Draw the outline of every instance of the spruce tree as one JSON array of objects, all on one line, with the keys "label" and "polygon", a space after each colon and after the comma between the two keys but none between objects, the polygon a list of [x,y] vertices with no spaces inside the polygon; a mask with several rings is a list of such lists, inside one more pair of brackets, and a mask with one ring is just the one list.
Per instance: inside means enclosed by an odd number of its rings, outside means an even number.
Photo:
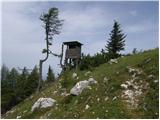
[{"label": "spruce tree", "polygon": [[17,100],[18,102],[24,100],[22,99],[26,98],[25,91],[25,86],[26,86],[29,74],[25,66],[23,70],[22,69],[22,74],[18,77],[16,86],[16,90]]},{"label": "spruce tree", "polygon": [[1,81],[6,80],[8,75],[9,75],[9,69],[8,68],[4,63],[1,68]]},{"label": "spruce tree", "polygon": [[25,87],[25,92],[26,96],[28,96],[35,92],[37,88],[39,77],[38,69],[36,65],[28,77]]},{"label": "spruce tree", "polygon": [[106,46],[104,47],[106,47],[106,51],[108,52],[110,59],[112,58],[116,58],[120,56],[120,53],[118,53],[122,50],[124,50],[125,43],[125,39],[126,35],[125,36],[123,32],[122,34],[122,31],[120,27],[120,24],[116,21],[114,21],[113,29],[112,30],[110,34],[110,37],[108,41]]},{"label": "spruce tree", "polygon": [[47,76],[47,82],[54,82],[55,80],[55,76],[51,67],[49,65]]},{"label": "spruce tree", "polygon": [[19,76],[19,75],[18,71],[14,68],[12,68],[9,74],[9,81],[10,83],[12,88],[15,89],[17,80]]}]

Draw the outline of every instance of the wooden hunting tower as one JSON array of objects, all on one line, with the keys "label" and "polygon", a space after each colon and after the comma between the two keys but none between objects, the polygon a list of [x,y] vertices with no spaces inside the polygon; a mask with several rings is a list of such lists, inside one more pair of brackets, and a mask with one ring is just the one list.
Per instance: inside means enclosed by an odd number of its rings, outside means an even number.
[{"label": "wooden hunting tower", "polygon": [[78,64],[80,63],[81,55],[81,46],[84,45],[77,41],[71,41],[69,42],[63,42],[63,44],[67,46],[65,54],[65,59],[64,66],[67,67],[73,67],[77,69]]}]

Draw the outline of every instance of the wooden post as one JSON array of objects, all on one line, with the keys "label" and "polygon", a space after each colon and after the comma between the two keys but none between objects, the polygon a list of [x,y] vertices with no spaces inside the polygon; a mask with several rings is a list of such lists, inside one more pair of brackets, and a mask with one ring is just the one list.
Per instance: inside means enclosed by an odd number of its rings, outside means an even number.
[{"label": "wooden post", "polygon": [[78,69],[78,57],[76,60],[76,72]]}]

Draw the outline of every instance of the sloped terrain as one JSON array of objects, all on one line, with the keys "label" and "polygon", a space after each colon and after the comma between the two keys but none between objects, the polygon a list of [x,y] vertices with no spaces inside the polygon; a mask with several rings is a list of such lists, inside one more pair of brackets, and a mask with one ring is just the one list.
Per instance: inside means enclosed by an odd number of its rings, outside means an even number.
[{"label": "sloped terrain", "polygon": [[[73,78],[73,71],[66,71],[59,80],[53,83],[48,85],[38,94],[34,94],[13,108],[4,115],[3,114],[2,118],[38,118],[36,119],[43,118],[77,118],[107,118],[158,118],[159,114],[159,83],[158,48],[153,50],[145,51],[145,52],[129,56],[123,57],[117,59],[118,63],[108,63],[101,65],[97,68],[93,68],[91,72],[85,71],[77,71],[77,76]],[[69,95],[70,91],[78,81],[87,80],[92,77],[98,82],[91,85],[87,88],[83,90],[81,94],[77,96]],[[38,99],[43,97],[44,98],[48,97],[56,100],[56,104],[53,106],[48,108],[38,109],[32,112],[31,109],[34,104]]]}]

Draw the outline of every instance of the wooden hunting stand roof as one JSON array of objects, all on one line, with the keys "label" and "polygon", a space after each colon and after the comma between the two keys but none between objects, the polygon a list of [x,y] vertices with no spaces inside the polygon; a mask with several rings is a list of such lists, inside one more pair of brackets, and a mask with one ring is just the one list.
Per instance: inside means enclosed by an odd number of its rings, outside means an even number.
[{"label": "wooden hunting stand roof", "polygon": [[83,44],[77,41],[71,41],[67,42],[63,42],[64,45],[77,45],[75,46],[79,45],[78,46],[84,45]]}]

